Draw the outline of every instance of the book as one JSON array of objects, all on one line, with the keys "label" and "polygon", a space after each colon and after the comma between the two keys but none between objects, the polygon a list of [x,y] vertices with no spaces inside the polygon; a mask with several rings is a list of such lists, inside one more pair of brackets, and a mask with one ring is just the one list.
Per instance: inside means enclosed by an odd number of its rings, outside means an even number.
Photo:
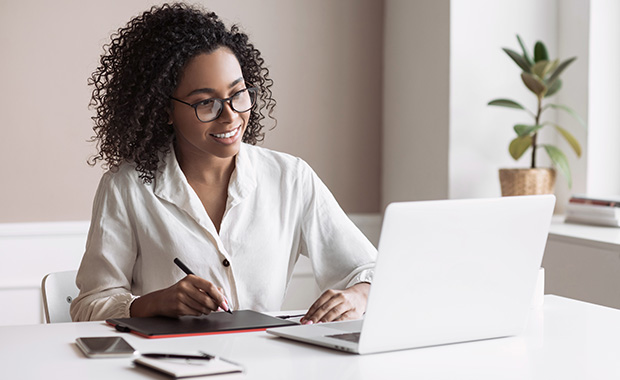
[{"label": "book", "polygon": [[620,207],[613,207],[601,205],[581,203],[568,203],[566,210],[567,215],[576,215],[593,216],[612,217],[620,219]]},{"label": "book", "polygon": [[620,208],[620,196],[607,196],[601,197],[597,196],[573,195],[569,200],[569,204],[574,204],[572,203],[595,205],[612,207],[616,207]]},{"label": "book", "polygon": [[177,379],[189,378],[193,377],[204,376],[243,373],[245,369],[240,365],[218,357],[208,361],[204,360],[160,359],[155,359],[143,357],[139,357],[133,361],[136,365],[148,368],[162,373]]},{"label": "book", "polygon": [[616,227],[620,227],[620,219],[612,217],[598,216],[594,215],[579,215],[571,214],[566,216],[565,221],[567,223],[587,224],[592,225],[605,226]]},{"label": "book", "polygon": [[164,317],[143,317],[108,319],[106,323],[113,326],[118,330],[124,332],[131,332],[147,338],[155,338],[178,337],[252,331],[263,331],[268,328],[292,325],[297,325],[298,323],[274,317],[250,310],[237,310],[232,314],[217,312],[197,317],[191,316],[184,316],[176,318]]}]

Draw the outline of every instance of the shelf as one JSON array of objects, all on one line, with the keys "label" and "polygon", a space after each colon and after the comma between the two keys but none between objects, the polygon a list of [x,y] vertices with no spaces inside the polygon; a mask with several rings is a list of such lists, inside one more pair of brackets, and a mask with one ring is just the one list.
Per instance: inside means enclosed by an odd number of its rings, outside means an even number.
[{"label": "shelf", "polygon": [[564,223],[564,215],[556,215],[553,218],[548,239],[590,246],[605,249],[616,250],[620,250],[620,228],[577,224],[569,223]]}]

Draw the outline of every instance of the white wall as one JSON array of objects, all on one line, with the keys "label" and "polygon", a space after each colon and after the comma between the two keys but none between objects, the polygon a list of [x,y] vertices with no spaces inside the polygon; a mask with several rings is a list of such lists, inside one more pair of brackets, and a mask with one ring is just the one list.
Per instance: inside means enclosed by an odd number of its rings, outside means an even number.
[{"label": "white wall", "polygon": [[[519,69],[500,48],[505,46],[519,51],[516,34],[520,34],[531,50],[537,38],[545,41],[552,55],[557,55],[557,2],[530,0],[463,0],[421,1],[387,0],[385,12],[383,150],[382,205],[391,201],[454,198],[491,197],[500,195],[498,168],[528,166],[528,156],[515,163],[506,149],[514,134],[512,125],[528,120],[526,115],[515,111],[485,106],[493,98],[510,97],[532,108],[536,100],[521,82]],[[549,163],[542,151],[538,163]],[[553,135],[541,139],[554,139]]]},{"label": "white wall", "polygon": [[564,86],[558,97],[558,103],[569,105],[587,122],[587,128],[583,127],[565,112],[558,112],[558,122],[572,131],[585,149],[581,159],[577,159],[563,139],[557,142],[567,154],[573,174],[573,186],[570,190],[564,181],[559,181],[556,186],[558,201],[556,212],[563,213],[565,205],[571,195],[577,193],[596,195],[620,195],[620,151],[617,147],[620,140],[620,70],[620,23],[620,2],[613,0],[563,0],[558,3],[558,42],[560,55],[565,58],[575,56],[579,57],[563,75]]},{"label": "white wall", "polygon": [[[561,75],[565,85],[552,102],[568,105],[589,122],[589,131],[564,112],[545,111],[545,120],[557,122],[575,135],[585,150],[580,160],[552,127],[542,131],[539,141],[558,144],[568,157],[573,175],[573,188],[569,189],[565,178],[559,175],[556,184],[557,212],[561,212],[572,193],[597,192],[620,193],[620,150],[615,147],[620,139],[620,108],[614,106],[620,96],[620,75],[617,69],[620,58],[620,48],[610,52],[611,47],[620,46],[620,28],[612,21],[620,19],[620,3],[609,0],[481,0],[417,1],[387,0],[384,51],[384,115],[382,204],[397,200],[414,200],[448,198],[494,197],[501,195],[497,170],[506,167],[529,167],[531,158],[529,151],[516,163],[508,154],[508,145],[515,136],[513,125],[532,121],[526,113],[504,108],[486,106],[494,98],[512,98],[533,110],[537,100],[525,87],[520,78],[520,70],[500,48],[507,47],[516,51],[521,50],[516,38],[519,33],[530,52],[537,40],[543,40],[551,56],[566,59],[574,55],[579,58]],[[538,149],[537,166],[551,166],[545,151]]]},{"label": "white wall", "polygon": [[590,62],[588,94],[589,98],[588,109],[588,144],[589,152],[587,164],[587,193],[607,195],[611,194],[620,195],[620,34],[620,2],[615,0],[590,0],[590,11],[589,58]]},{"label": "white wall", "polygon": [[[543,40],[553,58],[558,54],[557,31],[557,2],[549,0],[451,0],[450,89],[450,198],[496,197],[501,195],[497,169],[512,167],[529,167],[532,155],[527,153],[516,163],[509,154],[508,145],[516,135],[512,127],[518,123],[532,123],[530,116],[524,112],[500,107],[486,106],[489,101],[496,98],[507,98],[515,100],[531,110],[536,109],[536,98],[524,85],[520,77],[521,70],[500,48],[505,47],[521,52],[516,36],[520,35],[527,48],[532,51],[536,40]],[[537,153],[537,164],[541,166],[549,163],[543,150],[539,149]]]},{"label": "white wall", "polygon": [[43,278],[47,273],[77,269],[83,255],[89,222],[26,223],[0,224],[0,260],[7,264],[0,266],[0,304],[4,306],[0,316],[0,325],[12,325],[33,324],[43,322],[42,300],[40,286]]},{"label": "white wall", "polygon": [[565,112],[558,112],[558,123],[568,128],[578,140],[584,150],[581,158],[577,158],[568,145],[563,139],[559,139],[558,146],[566,153],[573,176],[573,185],[570,190],[565,181],[557,181],[556,186],[556,193],[557,197],[556,212],[563,213],[571,194],[578,193],[583,194],[587,192],[587,183],[588,177],[587,168],[591,156],[597,152],[590,147],[588,131],[592,129],[589,120],[589,96],[588,91],[589,73],[591,69],[590,48],[590,0],[563,0],[559,2],[558,16],[559,52],[564,59],[575,56],[579,58],[562,74],[563,88],[558,94],[558,103],[568,105],[578,113],[590,126],[586,129]]}]

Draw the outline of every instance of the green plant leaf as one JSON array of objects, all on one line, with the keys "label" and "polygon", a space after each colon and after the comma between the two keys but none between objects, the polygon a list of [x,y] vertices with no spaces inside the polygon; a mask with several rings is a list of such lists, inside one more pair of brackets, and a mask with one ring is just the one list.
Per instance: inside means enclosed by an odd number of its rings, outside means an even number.
[{"label": "green plant leaf", "polygon": [[548,89],[546,95],[545,93],[545,97],[549,97],[557,93],[562,86],[562,82],[560,79],[556,79],[551,85]]},{"label": "green plant leaf", "polygon": [[551,62],[551,65],[549,66],[547,74],[550,72],[553,72],[558,66],[561,60],[557,59],[549,62]]},{"label": "green plant leaf", "polygon": [[532,144],[532,140],[531,136],[525,136],[521,137],[518,137],[512,140],[509,146],[509,152],[513,159],[518,160]]},{"label": "green plant leaf", "polygon": [[547,88],[544,83],[535,76],[529,73],[522,72],[521,76],[524,83],[528,89],[538,96],[542,96],[546,92]]},{"label": "green plant leaf", "polygon": [[569,107],[564,105],[554,104],[548,104],[543,107],[543,110],[549,108],[560,109],[565,111],[575,118],[585,129],[587,127],[585,121],[574,111]]},{"label": "green plant leaf", "polygon": [[534,48],[534,62],[536,63],[543,60],[549,60],[547,50],[545,46],[541,41],[537,41]]},{"label": "green plant leaf", "polygon": [[526,60],[520,55],[516,52],[512,50],[507,48],[503,48],[503,49],[509,56],[523,71],[528,73],[531,72],[530,66]]},{"label": "green plant leaf", "polygon": [[526,110],[523,106],[516,102],[509,99],[494,99],[488,103],[488,105],[493,106],[499,106],[511,108]]},{"label": "green plant leaf", "polygon": [[568,131],[562,127],[556,124],[553,124],[556,129],[565,139],[573,149],[577,156],[581,158],[582,150],[582,149],[579,143],[575,137]]},{"label": "green plant leaf", "polygon": [[551,62],[544,60],[536,63],[532,68],[532,73],[539,77],[543,81],[545,76],[548,69],[546,68],[551,66]]},{"label": "green plant leaf", "polygon": [[568,164],[568,160],[562,151],[556,147],[551,145],[544,144],[542,145],[545,149],[547,153],[562,175],[567,179],[569,187],[570,189],[572,186],[572,181],[570,168]]},{"label": "green plant leaf", "polygon": [[531,58],[530,58],[526,48],[525,48],[524,44],[521,39],[519,35],[517,35],[517,38],[523,53],[523,57],[530,67],[531,66],[533,65],[533,62]]},{"label": "green plant leaf", "polygon": [[564,61],[560,64],[558,66],[548,79],[547,83],[552,84],[559,76],[577,57],[573,57]]},{"label": "green plant leaf", "polygon": [[540,61],[543,62],[547,62],[547,63],[544,67],[540,77],[543,81],[544,82],[545,77],[551,72],[558,66],[558,60],[553,60],[555,61]]},{"label": "green plant leaf", "polygon": [[535,132],[542,128],[545,125],[530,125],[518,124],[514,126],[514,129],[518,136],[521,137],[525,136],[530,135]]}]

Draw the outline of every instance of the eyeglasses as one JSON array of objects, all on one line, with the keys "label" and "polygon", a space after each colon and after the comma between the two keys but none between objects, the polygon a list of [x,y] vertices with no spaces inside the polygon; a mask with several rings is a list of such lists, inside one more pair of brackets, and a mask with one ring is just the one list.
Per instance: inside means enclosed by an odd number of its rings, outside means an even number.
[{"label": "eyeglasses", "polygon": [[224,103],[227,101],[233,110],[238,113],[243,113],[248,111],[255,105],[257,96],[258,89],[253,87],[241,90],[237,92],[230,97],[224,99],[214,98],[208,99],[192,104],[186,102],[171,96],[171,99],[187,105],[194,108],[197,119],[204,123],[210,122],[217,119],[221,114],[224,107]]}]

